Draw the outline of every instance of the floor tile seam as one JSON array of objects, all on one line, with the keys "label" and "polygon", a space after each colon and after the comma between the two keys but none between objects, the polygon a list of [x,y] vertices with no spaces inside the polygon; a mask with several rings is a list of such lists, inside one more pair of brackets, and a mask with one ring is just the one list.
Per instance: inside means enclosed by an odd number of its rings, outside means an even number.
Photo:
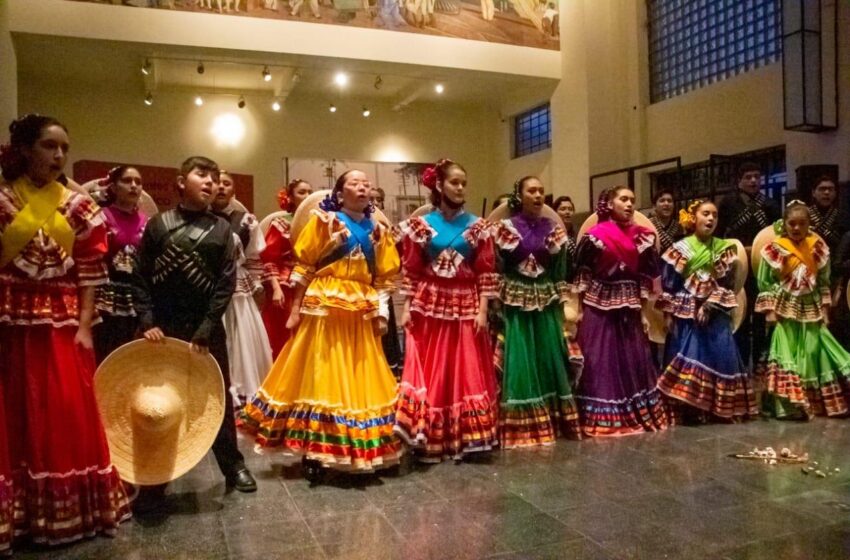
[{"label": "floor tile seam", "polygon": [[326,556],[323,549],[318,541],[318,539],[315,533],[307,521],[303,511],[297,500],[291,494],[287,487],[287,493],[290,494],[290,498],[298,514],[300,520],[306,527],[308,531],[315,546],[318,546],[322,554],[322,556]]}]

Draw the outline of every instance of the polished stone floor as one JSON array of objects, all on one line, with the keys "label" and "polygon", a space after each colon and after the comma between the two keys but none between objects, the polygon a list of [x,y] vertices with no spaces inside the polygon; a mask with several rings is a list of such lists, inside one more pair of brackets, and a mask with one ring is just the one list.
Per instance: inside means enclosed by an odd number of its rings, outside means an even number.
[{"label": "polished stone floor", "polygon": [[[405,476],[338,477],[314,488],[301,478],[299,465],[286,466],[280,456],[256,456],[246,440],[243,444],[261,488],[256,495],[225,494],[223,482],[211,457],[169,488],[167,515],[137,517],[124,525],[116,539],[98,538],[48,552],[19,547],[15,558],[64,559],[230,558],[311,560],[316,559],[582,559],[638,559],[821,560],[850,558],[850,420],[817,420],[807,424],[760,420],[746,424],[679,427],[664,432],[603,441],[559,442],[554,448],[502,452],[460,464],[447,463],[430,467],[416,466]],[[755,446],[808,452],[820,469],[835,473],[825,478],[803,474],[798,465],[772,466],[729,458],[727,454],[748,451]]]}]

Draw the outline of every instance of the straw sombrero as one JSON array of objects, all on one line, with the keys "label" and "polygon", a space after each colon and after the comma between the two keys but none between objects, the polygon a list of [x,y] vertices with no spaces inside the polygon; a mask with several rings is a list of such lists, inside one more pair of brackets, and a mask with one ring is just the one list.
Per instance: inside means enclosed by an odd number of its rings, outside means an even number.
[{"label": "straw sombrero", "polygon": [[408,217],[417,217],[426,215],[433,211],[436,208],[432,204],[427,203],[414,210]]},{"label": "straw sombrero", "polygon": [[283,210],[279,210],[271,213],[262,219],[259,224],[259,227],[264,236],[266,234],[271,226],[271,224],[275,219],[289,215],[289,213]]},{"label": "straw sombrero", "polygon": [[[510,217],[512,214],[507,202],[503,203],[493,210],[487,218],[487,221],[491,223],[495,223]],[[543,204],[541,215],[553,221],[562,227],[565,227],[562,218],[551,208],[547,205]]]},{"label": "straw sombrero", "polygon": [[[312,193],[299,205],[292,219],[290,237],[293,244],[296,242],[297,237],[309,221],[312,210],[317,209],[319,205],[332,191],[329,189],[323,189]],[[372,216],[374,220],[388,227],[391,227],[391,223],[384,213],[379,208],[375,208]]]},{"label": "straw sombrero", "polygon": [[737,305],[732,313],[732,329],[734,333],[739,329],[744,319],[747,312],[747,296],[745,290],[741,289],[736,293]]},{"label": "straw sombrero", "polygon": [[110,354],[98,368],[95,378],[95,391],[108,442],[112,460],[122,479],[132,484],[155,485],[166,483],[183,475],[198,463],[212,446],[223,420],[225,403],[224,383],[220,369],[212,356],[191,351],[188,343],[172,338],[167,338],[161,343],[138,340],[125,344]]},{"label": "straw sombrero", "polygon": [[728,239],[737,246],[737,258],[734,264],[735,268],[735,272],[733,292],[736,293],[743,289],[745,283],[748,276],[749,270],[748,256],[744,246],[738,239]]},{"label": "straw sombrero", "polygon": [[[159,211],[156,203],[150,194],[146,191],[142,190],[138,203],[139,210],[149,218],[150,218],[157,214]],[[87,182],[80,186],[80,188],[87,192],[91,197],[98,201],[98,194],[106,188],[100,184],[101,179],[96,179]]]}]

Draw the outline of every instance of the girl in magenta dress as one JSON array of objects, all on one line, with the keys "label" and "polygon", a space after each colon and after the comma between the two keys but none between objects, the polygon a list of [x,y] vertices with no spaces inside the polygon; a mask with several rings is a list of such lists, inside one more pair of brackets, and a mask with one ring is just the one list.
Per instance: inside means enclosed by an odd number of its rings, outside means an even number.
[{"label": "girl in magenta dress", "polygon": [[646,333],[648,326],[641,313],[641,305],[649,296],[654,278],[658,276],[659,263],[655,245],[655,234],[649,229],[633,223],[635,195],[628,187],[615,187],[603,193],[597,206],[598,224],[590,229],[578,244],[576,264],[577,268],[576,287],[582,297],[582,317],[578,330],[578,341],[584,355],[584,370],[578,386],[578,401],[583,431],[586,436],[617,436],[659,430],[667,428],[667,417],[663,398],[656,386],[658,374],[651,357],[649,340]]},{"label": "girl in magenta dress", "polygon": [[138,204],[143,190],[141,174],[133,166],[119,166],[110,170],[107,179],[107,206],[102,210],[107,229],[108,249],[106,261],[109,272],[109,282],[97,287],[96,294],[96,307],[102,321],[94,330],[95,353],[98,363],[102,362],[113,350],[135,338],[138,327],[138,319],[133,298],[132,276],[135,264],[135,257],[148,217],[138,209]]},{"label": "girl in magenta dress", "polygon": [[494,242],[485,221],[464,211],[466,172],[460,165],[448,160],[442,160],[424,173],[423,182],[432,192],[433,211],[424,216],[411,218],[400,225],[403,236],[403,294],[407,296],[400,324],[406,328],[406,350],[396,417],[396,430],[417,452],[423,461],[439,461],[446,456],[459,460],[467,452],[491,450],[497,444],[498,392],[487,326],[488,298],[497,297],[498,278],[495,268]]}]

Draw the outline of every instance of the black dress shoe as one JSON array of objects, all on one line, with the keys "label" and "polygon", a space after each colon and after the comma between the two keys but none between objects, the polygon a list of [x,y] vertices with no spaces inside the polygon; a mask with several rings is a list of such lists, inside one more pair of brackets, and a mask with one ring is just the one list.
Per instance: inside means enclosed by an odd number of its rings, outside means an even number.
[{"label": "black dress shoe", "polygon": [[234,488],[240,492],[248,493],[257,491],[257,485],[256,481],[249,470],[244,467],[242,468],[226,478],[227,485]]}]

